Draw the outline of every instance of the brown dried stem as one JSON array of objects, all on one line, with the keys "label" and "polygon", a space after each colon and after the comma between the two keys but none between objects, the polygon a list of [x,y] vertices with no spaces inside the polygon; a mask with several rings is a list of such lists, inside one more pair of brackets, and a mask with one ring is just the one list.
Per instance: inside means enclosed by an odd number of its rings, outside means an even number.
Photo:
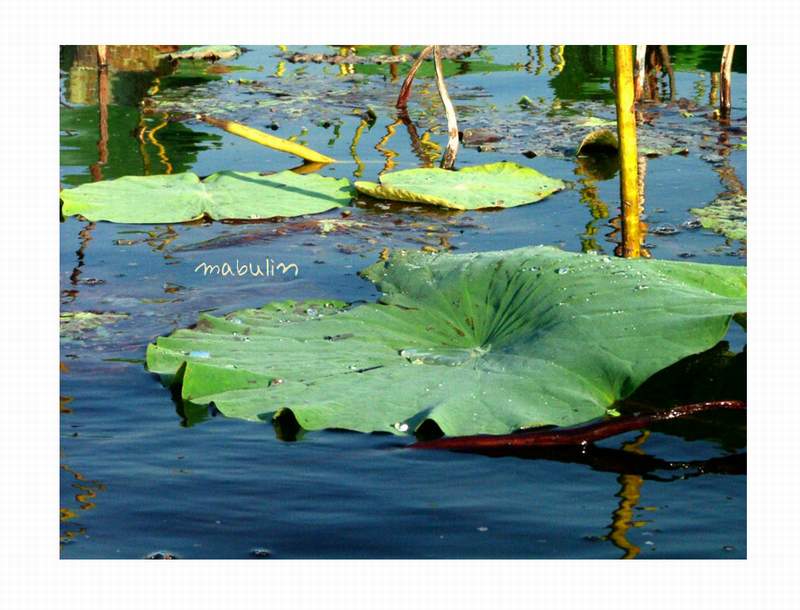
[{"label": "brown dried stem", "polygon": [[634,68],[635,92],[635,100],[639,101],[642,97],[644,90],[646,71],[645,66],[647,45],[636,45]]},{"label": "brown dried stem", "polygon": [[725,45],[723,51],[720,70],[720,116],[726,118],[730,115],[731,107],[731,74],[733,57],[735,45]]},{"label": "brown dried stem", "polygon": [[452,169],[458,152],[459,142],[458,128],[456,112],[447,90],[444,79],[444,73],[441,61],[441,52],[438,45],[434,45],[434,58],[437,88],[442,102],[444,106],[447,119],[448,135],[448,141],[445,153],[441,163],[441,168],[446,169]]}]

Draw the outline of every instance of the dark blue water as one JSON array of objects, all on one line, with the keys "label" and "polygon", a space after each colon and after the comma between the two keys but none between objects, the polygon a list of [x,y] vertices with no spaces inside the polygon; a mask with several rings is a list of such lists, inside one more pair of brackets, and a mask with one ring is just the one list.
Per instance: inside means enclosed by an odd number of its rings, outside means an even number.
[{"label": "dark blue water", "polygon": [[[376,557],[685,558],[746,556],[746,479],[741,468],[699,468],[696,463],[745,451],[742,434],[732,439],[727,428],[743,429],[743,417],[704,423],[695,434],[667,426],[606,440],[597,458],[524,459],[408,450],[396,437],[327,431],[304,434],[294,443],[277,439],[273,426],[216,417],[188,422],[166,389],[142,366],[146,345],[160,335],[195,322],[200,311],[228,312],[278,299],[322,297],[352,301],[375,298],[375,288],[355,274],[374,261],[383,247],[418,247],[445,231],[458,251],[494,250],[543,243],[574,250],[614,251],[611,218],[593,215],[599,201],[615,217],[618,197],[616,176],[581,184],[573,158],[461,149],[459,166],[509,159],[577,184],[537,204],[503,211],[455,215],[362,203],[350,216],[367,224],[361,232],[324,234],[295,220],[245,224],[212,223],[168,226],[90,224],[70,217],[61,224],[62,311],[109,311],[127,314],[120,322],[62,341],[61,436],[62,558],[134,558],[165,550],[184,558],[248,558],[254,549],[268,549],[273,558]],[[174,122],[152,131],[164,118],[140,113],[141,90],[127,100],[124,77],[119,78],[109,122],[111,142],[102,177],[190,170],[203,176],[224,169],[276,171],[296,166],[296,160],[203,125]],[[746,150],[740,146],[715,164],[701,158],[707,150],[649,160],[645,196],[650,226],[674,225],[678,234],[647,236],[653,257],[745,265],[743,245],[707,230],[684,228],[692,208],[704,206],[727,188],[725,180],[732,173],[746,186]],[[547,46],[539,62],[535,47],[496,47],[485,62],[514,68],[476,73],[468,65],[447,79],[458,107],[496,105],[500,117],[523,95],[552,104],[591,100],[599,104],[612,104],[606,68],[589,63],[565,84]],[[395,169],[418,166],[409,137],[386,103],[365,102],[378,116],[350,152],[361,117],[342,112],[338,132],[316,124],[312,110],[279,119],[276,136],[300,135],[309,145],[344,162],[325,168],[325,174],[374,180],[390,159]],[[97,157],[97,97],[79,90],[71,56],[62,56],[62,95],[76,120],[62,136],[62,181],[66,187],[90,180]],[[227,64],[254,68],[221,75],[223,79],[252,79],[273,83],[309,75],[339,88],[357,87],[336,65],[280,64],[278,47],[258,47]],[[298,278],[203,277],[192,271],[199,262],[257,261],[267,257],[299,264]],[[710,81],[706,58],[685,68],[676,49],[676,93],[707,109]],[[357,74],[359,87],[390,100],[402,82],[384,66],[375,74]],[[733,119],[741,123],[746,113],[746,74],[735,73]],[[735,326],[727,337],[734,352],[744,347],[745,333]],[[264,128],[273,115],[248,111],[255,127]],[[417,84],[424,104],[426,88],[436,93],[430,78]],[[428,137],[443,146],[446,139],[440,125]],[[188,95],[199,84],[184,80]],[[642,458],[630,451],[637,440]],[[429,125],[418,116],[420,134]],[[158,80],[168,93],[169,77]]]}]

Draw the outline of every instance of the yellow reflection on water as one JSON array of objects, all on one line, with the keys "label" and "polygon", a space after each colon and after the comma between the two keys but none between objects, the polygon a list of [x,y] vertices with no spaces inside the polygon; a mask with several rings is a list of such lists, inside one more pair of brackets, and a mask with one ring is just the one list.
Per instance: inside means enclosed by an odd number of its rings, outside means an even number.
[{"label": "yellow reflection on water", "polygon": [[[620,485],[620,490],[617,495],[620,499],[618,506],[612,515],[611,532],[607,539],[624,552],[622,559],[632,559],[638,556],[641,551],[640,547],[636,546],[627,539],[627,534],[632,527],[642,527],[646,522],[633,520],[633,512],[640,499],[643,480],[641,475],[621,474],[617,480]],[[650,431],[643,431],[634,441],[623,444],[623,450],[638,454],[643,455],[642,445],[649,436]]]},{"label": "yellow reflection on water", "polygon": [[386,146],[390,140],[396,133],[397,126],[401,124],[402,120],[399,118],[392,123],[386,126],[386,133],[376,144],[374,148],[383,155],[386,160],[383,169],[378,173],[380,175],[391,170],[395,165],[394,159],[400,154]]},{"label": "yellow reflection on water", "polygon": [[359,178],[363,175],[364,169],[364,164],[358,155],[357,147],[365,128],[368,127],[369,123],[366,119],[362,118],[354,133],[353,139],[350,146],[350,152],[352,157],[356,164],[356,168],[353,173],[354,178]]}]

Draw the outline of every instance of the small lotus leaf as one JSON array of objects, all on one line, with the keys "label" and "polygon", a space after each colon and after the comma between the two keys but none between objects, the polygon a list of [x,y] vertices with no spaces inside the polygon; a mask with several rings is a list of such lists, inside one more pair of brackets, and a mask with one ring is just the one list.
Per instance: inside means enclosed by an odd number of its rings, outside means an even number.
[{"label": "small lotus leaf", "polygon": [[388,173],[380,177],[380,183],[361,181],[355,182],[355,188],[360,192],[376,198],[405,202],[435,205],[458,210],[472,210],[486,208],[507,208],[536,202],[564,188],[564,182],[547,176],[531,168],[508,162],[499,162],[483,165],[468,167],[455,171],[433,168],[420,168]]}]

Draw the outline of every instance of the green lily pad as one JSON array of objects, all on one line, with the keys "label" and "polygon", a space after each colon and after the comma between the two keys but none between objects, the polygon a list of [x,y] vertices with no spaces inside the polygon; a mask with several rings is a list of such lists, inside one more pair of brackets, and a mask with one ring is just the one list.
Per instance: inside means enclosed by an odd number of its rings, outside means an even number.
[{"label": "green lily pad", "polygon": [[376,198],[405,202],[429,204],[460,210],[472,210],[486,208],[507,208],[536,202],[564,188],[564,182],[547,176],[531,168],[508,162],[500,162],[477,166],[468,167],[455,171],[432,168],[420,168],[388,173],[380,177],[380,184],[358,180],[354,187],[360,192]]},{"label": "green lily pad", "polygon": [[113,180],[81,185],[76,188],[63,190],[60,195],[63,202],[62,212],[64,216],[81,215],[91,221],[103,220],[121,223],[143,223],[158,224],[184,222],[207,217],[213,219],[258,219],[313,214],[348,205],[351,199],[351,189],[348,180],[320,176],[315,174],[301,175],[288,170],[270,175],[227,171],[214,174],[203,180],[193,173],[149,176],[130,176]]},{"label": "green lily pad", "polygon": [[724,235],[727,239],[745,241],[747,237],[747,197],[743,194],[726,194],[717,198],[706,206],[702,208],[690,209],[691,213],[698,217],[703,227]]},{"label": "green lily pad", "polygon": [[457,255],[399,251],[362,272],[383,291],[378,302],[351,307],[341,302],[280,302],[219,317],[203,315],[193,329],[181,329],[147,347],[147,368],[163,376],[189,404],[213,404],[226,416],[255,420],[283,419],[290,412],[302,428],[310,430],[329,428],[408,434],[437,427],[447,435],[504,434],[518,429],[553,424],[566,427],[602,416],[617,401],[629,395],[652,374],[686,357],[714,346],[726,333],[732,315],[746,310],[745,268],[680,262],[629,260],[570,253],[542,246],[507,251]]}]

